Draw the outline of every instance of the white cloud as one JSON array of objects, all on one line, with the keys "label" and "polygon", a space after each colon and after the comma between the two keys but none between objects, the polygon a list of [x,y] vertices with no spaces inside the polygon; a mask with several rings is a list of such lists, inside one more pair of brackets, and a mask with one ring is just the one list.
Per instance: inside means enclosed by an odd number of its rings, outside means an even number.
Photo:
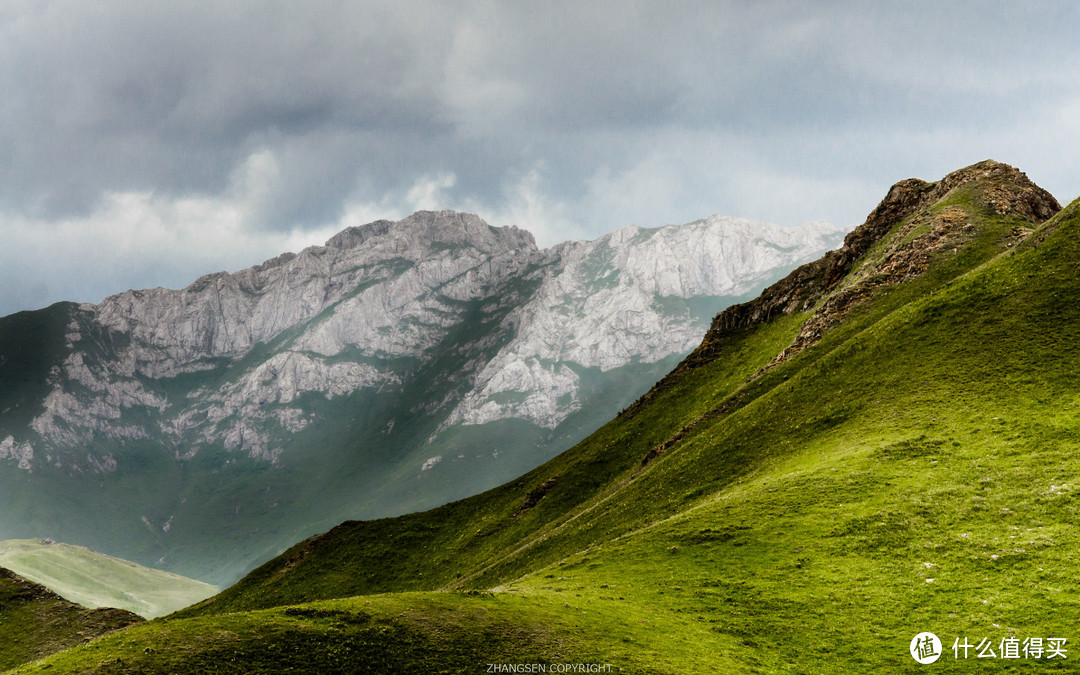
[{"label": "white cloud", "polygon": [[452,173],[440,173],[434,176],[421,176],[405,194],[405,201],[413,211],[424,210],[442,210],[447,201],[445,191],[453,187],[456,183],[456,176]]},{"label": "white cloud", "polygon": [[539,247],[544,248],[568,240],[591,238],[588,228],[568,216],[566,205],[550,194],[545,185],[543,164],[532,168],[519,179],[503,185],[501,197],[495,204],[484,204],[474,201],[467,201],[460,206],[461,210],[478,213],[492,225],[501,226],[517,225],[533,234]]},{"label": "white cloud", "polygon": [[264,151],[254,153],[236,173],[226,197],[161,198],[149,192],[106,193],[96,210],[88,216],[46,221],[10,214],[0,217],[5,246],[0,251],[0,277],[7,292],[0,314],[62,300],[97,302],[106,295],[126,289],[162,285],[180,288],[202,274],[224,269],[234,270],[258,263],[282,252],[325,242],[336,230],[336,224],[315,229],[266,232],[260,226],[260,212],[277,179],[276,163],[272,154]]}]

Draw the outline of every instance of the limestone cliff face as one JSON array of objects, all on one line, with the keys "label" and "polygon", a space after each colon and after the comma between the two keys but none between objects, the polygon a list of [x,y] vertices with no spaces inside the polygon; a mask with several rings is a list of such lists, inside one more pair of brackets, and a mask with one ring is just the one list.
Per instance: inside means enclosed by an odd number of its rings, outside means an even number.
[{"label": "limestone cliff face", "polygon": [[651,229],[628,227],[592,241],[564,243],[549,252],[555,261],[532,300],[513,312],[509,320],[519,325],[513,340],[479,371],[475,386],[450,415],[447,423],[478,424],[506,418],[522,418],[552,429],[582,405],[576,396],[580,369],[607,371],[636,362],[652,363],[674,354],[685,353],[699,343],[711,312],[696,316],[678,300],[741,296],[760,286],[770,273],[790,267],[839,240],[837,230],[821,222],[792,230],[741,219],[714,217],[680,226]]},{"label": "limestone cliff face", "polygon": [[546,250],[538,249],[531,234],[513,227],[494,228],[473,215],[450,212],[421,212],[399,222],[381,221],[343,231],[322,246],[285,254],[242,272],[205,275],[183,290],[154,289],[125,291],[96,304],[72,306],[37,409],[27,428],[15,428],[0,415],[0,456],[27,470],[40,462],[79,471],[110,471],[117,466],[112,449],[137,440],[161,443],[181,462],[211,445],[272,463],[279,458],[285,438],[316,423],[332,424],[309,405],[312,395],[328,402],[364,389],[398,396],[407,386],[426,395],[417,373],[451,351],[459,364],[445,374],[439,395],[409,403],[442,418],[442,428],[517,418],[550,430],[583,405],[579,379],[588,369],[604,372],[634,363],[649,363],[690,350],[699,340],[714,309],[694,312],[688,301],[736,296],[755,290],[783,270],[814,257],[839,240],[838,231],[822,223],[794,230],[721,217],[657,229],[626,228],[590,242],[569,242]]},{"label": "limestone cliff face", "polygon": [[268,342],[286,330],[308,322],[330,309],[328,315],[312,323],[294,348],[326,357],[336,355],[348,345],[360,345],[367,353],[412,354],[424,344],[415,324],[441,323],[439,298],[466,300],[481,297],[509,277],[517,275],[538,254],[531,234],[515,228],[491,228],[477,217],[468,214],[422,212],[398,223],[378,222],[341,232],[321,247],[310,247],[297,255],[287,254],[235,274],[220,273],[204,276],[183,290],[155,289],[122,293],[108,298],[92,310],[97,324],[130,336],[131,344],[120,354],[131,372],[153,378],[172,377],[217,357],[243,354],[260,342]]}]

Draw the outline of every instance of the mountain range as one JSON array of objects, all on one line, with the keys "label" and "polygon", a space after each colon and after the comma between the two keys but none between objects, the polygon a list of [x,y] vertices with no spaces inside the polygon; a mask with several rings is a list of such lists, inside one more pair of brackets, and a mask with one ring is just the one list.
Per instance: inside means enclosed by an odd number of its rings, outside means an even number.
[{"label": "mountain range", "polygon": [[649,229],[630,227],[600,238],[539,249],[530,234],[514,227],[493,228],[472,214],[422,211],[400,222],[381,221],[347,229],[320,246],[282,255],[241,272],[205,275],[184,289],[127,290],[96,305],[66,303],[0,318],[0,539],[52,537],[218,584],[228,583],[297,540],[349,518],[383,517],[428,508],[494,487],[542,463],[576,443],[640,395],[699,342],[712,315],[840,242],[842,232],[822,223],[791,229],[717,216],[684,225]]},{"label": "mountain range", "polygon": [[385,519],[346,522],[298,543],[218,595],[166,618],[139,624],[25,667],[22,672],[451,672],[795,673],[894,672],[932,667],[936,672],[1071,670],[1079,606],[1075,595],[1080,431],[1077,373],[1080,367],[1080,199],[1062,209],[1056,200],[1013,167],[986,160],[933,181],[899,181],[840,248],[800,267],[753,299],[718,312],[700,345],[631,405],[573,448],[495,489],[429,510]]},{"label": "mountain range", "polygon": [[935,672],[1069,670],[1080,607],[1075,599],[1080,429],[1076,373],[1080,371],[1080,199],[1062,209],[1056,200],[1013,167],[987,160],[932,181],[899,181],[841,247],[799,268],[752,299],[719,312],[697,348],[613,420],[561,455],[495,489],[429,510],[386,519],[344,522],[287,550],[218,595],[166,618],[139,624],[25,667],[19,672],[425,672],[822,673],[912,671],[933,660]]}]

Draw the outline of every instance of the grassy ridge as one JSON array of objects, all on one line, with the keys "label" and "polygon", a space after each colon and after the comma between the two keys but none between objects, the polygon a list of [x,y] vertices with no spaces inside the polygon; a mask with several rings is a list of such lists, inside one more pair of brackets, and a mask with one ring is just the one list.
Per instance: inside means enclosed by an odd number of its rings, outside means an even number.
[{"label": "grassy ridge", "polygon": [[[59,655],[49,661],[50,671],[95,673],[100,671],[121,672],[217,673],[238,672],[346,672],[355,673],[484,672],[488,663],[552,662],[599,663],[592,650],[581,645],[601,638],[593,611],[567,612],[562,603],[506,595],[404,594],[338,600],[217,617],[152,622],[138,629],[101,639],[77,651]],[[582,631],[588,639],[580,641],[566,637]]]},{"label": "grassy ridge", "polygon": [[122,610],[110,609],[88,609],[67,601],[40,585],[29,581],[4,568],[0,568],[0,669],[7,669],[88,641],[95,637],[143,621],[140,617]]},{"label": "grassy ridge", "polygon": [[7,568],[27,579],[40,584],[71,601],[90,608],[113,607],[128,610],[148,619],[168,614],[211,596],[218,591],[217,587],[170,573],[143,567],[134,563],[94,552],[86,548],[59,543],[46,543],[36,540],[9,540],[0,542],[0,566]]},{"label": "grassy ridge", "polygon": [[[808,313],[781,314],[726,335],[717,359],[682,373],[632,415],[621,416],[569,452],[506,486],[433,511],[382,521],[348,523],[294,547],[220,595],[165,622],[154,622],[49,660],[61,672],[79,672],[108,662],[117,671],[166,671],[205,661],[207,637],[220,636],[241,659],[236,669],[271,672],[304,663],[479,673],[487,662],[582,661],[613,664],[617,672],[895,672],[920,668],[908,654],[908,641],[919,631],[934,631],[946,646],[935,672],[1068,670],[1073,660],[953,659],[952,639],[987,640],[1062,637],[1072,640],[1080,609],[1074,593],[1080,477],[1080,206],[1076,202],[1043,227],[1000,206],[1000,185],[962,184],[927,210],[904,218],[864,257],[855,274],[877,274],[900,245],[932,230],[933,218],[951,207],[976,226],[959,245],[931,250],[926,272],[897,284],[881,284],[812,345],[768,370],[761,370],[798,335]],[[351,634],[363,647],[333,662]]]}]

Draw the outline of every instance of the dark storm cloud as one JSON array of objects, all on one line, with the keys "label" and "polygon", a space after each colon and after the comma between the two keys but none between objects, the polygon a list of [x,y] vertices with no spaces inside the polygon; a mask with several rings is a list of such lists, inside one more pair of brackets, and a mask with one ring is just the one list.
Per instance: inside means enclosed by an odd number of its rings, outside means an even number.
[{"label": "dark storm cloud", "polygon": [[[1068,3],[989,3],[601,2],[587,3],[383,2],[84,2],[7,1],[0,8],[0,233],[8,244],[0,279],[8,291],[0,313],[77,293],[86,301],[134,285],[177,284],[220,265],[235,267],[366,217],[401,216],[418,207],[472,208],[496,224],[517,223],[534,229],[542,242],[593,235],[633,222],[644,225],[683,222],[716,212],[790,224],[818,218],[849,226],[861,220],[893,181],[914,175],[930,179],[988,156],[1019,165],[1063,200],[1075,194],[1076,163],[1065,149],[1080,136],[1076,7]],[[52,244],[60,234],[106,253],[120,236],[155,264],[124,276],[120,258],[106,271],[62,256],[81,246]],[[198,249],[214,223],[229,233]],[[152,275],[164,267],[174,272],[166,281]]]},{"label": "dark storm cloud", "polygon": [[[150,189],[165,192],[220,191],[232,169],[259,147],[288,147],[291,140],[311,138],[313,153],[321,153],[330,135],[358,150],[365,147],[364,133],[429,135],[442,125],[435,87],[441,48],[438,31],[395,11],[395,4],[357,6],[335,3],[107,3],[58,2],[26,6],[26,12],[10,12],[2,26],[3,56],[0,84],[7,94],[0,103],[0,136],[9,158],[3,169],[3,199],[10,207],[43,209],[44,216],[91,209],[101,191]],[[331,152],[327,161],[342,160]]]},{"label": "dark storm cloud", "polygon": [[[273,212],[284,222],[300,218],[316,204],[341,201],[360,175],[376,191],[434,169],[466,168],[472,179],[460,189],[491,194],[506,168],[508,146],[547,157],[546,144],[599,129],[624,130],[628,138],[673,125],[771,135],[787,129],[837,130],[869,115],[878,123],[917,125],[933,114],[948,123],[972,96],[949,59],[957,47],[965,61],[971,51],[1004,76],[1005,92],[986,86],[973,102],[996,104],[1016,86],[1008,80],[1009,34],[1018,18],[1036,24],[1037,14],[1013,12],[994,34],[984,34],[978,13],[913,7],[865,16],[852,5],[810,10],[797,3],[705,3],[484,4],[404,3],[273,3],[53,2],[10,9],[4,25],[2,140],[8,159],[3,168],[3,204],[52,216],[91,209],[103,190],[221,191],[235,166],[261,147],[284,151],[285,192]],[[890,95],[899,84],[908,91]]]}]

